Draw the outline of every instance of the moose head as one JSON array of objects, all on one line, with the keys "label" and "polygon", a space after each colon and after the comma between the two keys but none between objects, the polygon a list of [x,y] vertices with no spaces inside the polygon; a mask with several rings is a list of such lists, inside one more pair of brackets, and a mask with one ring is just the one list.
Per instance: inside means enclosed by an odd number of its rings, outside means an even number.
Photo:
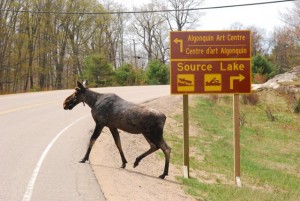
[{"label": "moose head", "polygon": [[85,83],[86,83],[85,81],[82,85],[79,81],[77,81],[77,85],[73,94],[66,98],[63,104],[64,109],[67,110],[72,110],[75,106],[81,102],[84,104],[84,97],[83,95],[86,90]]}]

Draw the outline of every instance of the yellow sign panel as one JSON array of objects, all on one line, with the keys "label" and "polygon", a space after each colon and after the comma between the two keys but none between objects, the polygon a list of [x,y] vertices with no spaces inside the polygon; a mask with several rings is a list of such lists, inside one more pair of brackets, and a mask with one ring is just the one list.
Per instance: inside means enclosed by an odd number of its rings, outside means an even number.
[{"label": "yellow sign panel", "polygon": [[180,92],[194,92],[195,90],[195,79],[194,74],[178,74],[177,77],[177,90]]},{"label": "yellow sign panel", "polygon": [[215,92],[222,91],[222,75],[220,74],[205,74],[204,77],[204,91],[209,92]]}]

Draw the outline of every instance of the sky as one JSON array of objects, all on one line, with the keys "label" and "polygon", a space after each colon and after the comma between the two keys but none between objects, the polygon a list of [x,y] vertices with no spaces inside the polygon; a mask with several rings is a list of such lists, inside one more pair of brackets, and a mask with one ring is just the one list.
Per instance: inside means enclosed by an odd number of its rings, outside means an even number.
[{"label": "sky", "polygon": [[[242,7],[205,10],[203,16],[199,18],[200,26],[194,30],[218,30],[229,29],[232,24],[238,22],[246,26],[251,26],[253,25],[266,31],[266,33],[271,33],[275,27],[279,27],[285,24],[282,22],[280,13],[283,13],[287,11],[287,8],[291,8],[293,6],[293,2],[286,2],[280,3],[263,5]],[[212,0],[205,0],[201,7],[207,7],[229,5],[242,4],[272,1],[272,0]],[[126,6],[131,11],[133,6],[138,6],[151,1],[149,0],[114,0],[115,2],[120,3]]]}]

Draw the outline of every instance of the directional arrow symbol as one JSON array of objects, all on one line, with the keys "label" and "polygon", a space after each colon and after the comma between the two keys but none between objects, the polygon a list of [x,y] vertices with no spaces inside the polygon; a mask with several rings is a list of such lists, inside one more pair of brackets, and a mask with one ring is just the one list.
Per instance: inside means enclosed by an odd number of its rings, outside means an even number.
[{"label": "directional arrow symbol", "polygon": [[233,84],[234,80],[239,80],[239,82],[243,81],[245,78],[243,75],[239,74],[239,76],[230,76],[230,87],[231,91],[233,88]]},{"label": "directional arrow symbol", "polygon": [[181,39],[175,38],[175,41],[174,39],[175,44],[181,43],[180,44],[180,52],[183,52],[183,40]]}]

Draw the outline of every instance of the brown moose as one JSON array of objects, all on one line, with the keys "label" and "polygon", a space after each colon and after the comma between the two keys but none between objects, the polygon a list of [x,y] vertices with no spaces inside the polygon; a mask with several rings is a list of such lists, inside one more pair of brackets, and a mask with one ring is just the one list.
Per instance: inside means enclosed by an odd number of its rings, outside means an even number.
[{"label": "brown moose", "polygon": [[119,133],[117,129],[120,129],[129,133],[136,134],[142,134],[150,145],[150,149],[136,158],[134,163],[134,167],[138,166],[140,161],[147,156],[161,148],[165,156],[165,164],[163,174],[158,177],[164,179],[168,174],[170,156],[171,148],[166,143],[163,137],[163,130],[166,118],[164,114],[155,110],[146,108],[127,101],[114,94],[101,94],[90,90],[77,81],[77,86],[74,93],[67,98],[66,99],[63,104],[64,110],[71,110],[80,102],[86,103],[91,109],[92,116],[96,124],[94,131],[91,137],[88,149],[84,157],[80,162],[83,163],[89,159],[89,155],[95,141],[99,136],[102,130],[105,126],[108,127],[113,137],[120,154],[122,161],[122,168],[125,168],[127,162],[122,149]]}]

